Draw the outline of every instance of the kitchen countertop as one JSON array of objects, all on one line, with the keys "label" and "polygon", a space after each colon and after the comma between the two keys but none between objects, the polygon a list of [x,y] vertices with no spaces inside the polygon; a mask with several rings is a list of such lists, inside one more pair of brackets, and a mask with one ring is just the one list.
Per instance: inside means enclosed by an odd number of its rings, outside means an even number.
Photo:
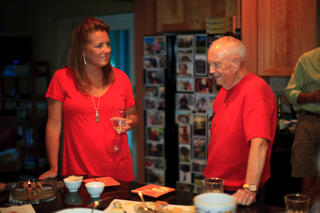
[{"label": "kitchen countertop", "polygon": [[[56,199],[47,202],[43,202],[38,204],[32,204],[34,210],[38,213],[49,213],[68,208],[82,208],[92,206],[93,202],[96,200],[102,199],[97,209],[102,210],[106,209],[112,201],[114,199],[119,199],[136,201],[140,201],[139,197],[136,193],[132,193],[131,190],[138,188],[145,185],[134,182],[118,181],[121,185],[106,187],[99,198],[92,199],[85,188],[85,184],[84,181],[77,192],[71,193],[64,186],[63,190],[59,190],[57,193]],[[157,198],[153,198],[148,196],[144,196],[145,201],[154,201],[159,200],[168,202],[169,204],[186,205],[193,205],[193,198],[196,194],[190,192],[180,191],[175,191],[164,195]],[[264,205],[260,204],[254,204],[248,207],[244,206],[238,206],[237,212],[242,213],[253,213],[257,212],[262,213],[269,213],[284,212],[284,208],[275,206]],[[7,207],[9,203],[8,201],[9,195],[9,190],[4,192],[0,193],[0,207]],[[59,180],[63,180],[60,177]]]}]

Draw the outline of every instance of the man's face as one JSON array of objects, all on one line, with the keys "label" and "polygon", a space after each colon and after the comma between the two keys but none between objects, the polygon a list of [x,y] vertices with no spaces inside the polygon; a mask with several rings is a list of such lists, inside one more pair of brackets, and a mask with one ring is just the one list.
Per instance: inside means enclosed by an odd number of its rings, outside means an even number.
[{"label": "man's face", "polygon": [[228,90],[232,88],[235,85],[236,73],[235,67],[233,66],[232,59],[229,55],[223,52],[216,51],[218,50],[213,48],[209,49],[208,56],[208,61],[210,68],[209,73],[213,75],[217,84],[223,87]]}]

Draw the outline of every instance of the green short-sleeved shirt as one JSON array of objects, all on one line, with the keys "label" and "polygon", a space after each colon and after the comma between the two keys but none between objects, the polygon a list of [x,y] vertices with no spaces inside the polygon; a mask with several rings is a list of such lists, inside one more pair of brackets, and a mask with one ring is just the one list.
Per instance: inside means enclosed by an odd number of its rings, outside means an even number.
[{"label": "green short-sleeved shirt", "polygon": [[298,61],[288,84],[284,91],[285,95],[296,111],[303,109],[312,112],[320,113],[320,103],[314,103],[298,104],[297,99],[300,92],[307,93],[312,93],[318,89],[320,89],[320,47],[303,54]]}]

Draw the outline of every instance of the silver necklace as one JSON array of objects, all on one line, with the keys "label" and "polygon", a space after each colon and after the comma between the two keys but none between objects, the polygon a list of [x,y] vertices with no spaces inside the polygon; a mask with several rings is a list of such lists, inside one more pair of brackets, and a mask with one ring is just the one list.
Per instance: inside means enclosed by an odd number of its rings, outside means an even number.
[{"label": "silver necklace", "polygon": [[92,95],[90,91],[90,93],[94,106],[96,113],[95,111],[96,121],[97,123],[99,120],[99,115],[98,111],[99,109],[100,99],[102,87],[102,80],[101,83],[99,97],[97,107],[96,106]]}]

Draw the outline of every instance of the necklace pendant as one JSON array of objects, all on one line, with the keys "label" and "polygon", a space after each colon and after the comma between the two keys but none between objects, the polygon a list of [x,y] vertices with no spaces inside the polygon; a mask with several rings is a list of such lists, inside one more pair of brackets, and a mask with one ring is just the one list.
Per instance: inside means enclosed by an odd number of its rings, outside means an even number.
[{"label": "necklace pendant", "polygon": [[96,122],[100,121],[99,120],[99,114],[97,110],[96,112]]}]

